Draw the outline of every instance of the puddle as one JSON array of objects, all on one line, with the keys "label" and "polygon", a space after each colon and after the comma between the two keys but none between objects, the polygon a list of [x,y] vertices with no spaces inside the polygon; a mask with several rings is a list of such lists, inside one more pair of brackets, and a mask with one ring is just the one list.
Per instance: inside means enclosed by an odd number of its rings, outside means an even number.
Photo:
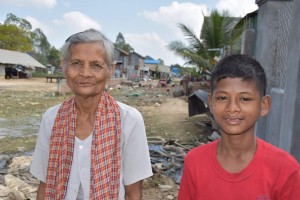
[{"label": "puddle", "polygon": [[40,116],[33,116],[35,117],[21,118],[15,118],[13,119],[0,121],[0,137],[3,136],[22,137],[33,135],[37,134],[39,128],[40,122]]}]

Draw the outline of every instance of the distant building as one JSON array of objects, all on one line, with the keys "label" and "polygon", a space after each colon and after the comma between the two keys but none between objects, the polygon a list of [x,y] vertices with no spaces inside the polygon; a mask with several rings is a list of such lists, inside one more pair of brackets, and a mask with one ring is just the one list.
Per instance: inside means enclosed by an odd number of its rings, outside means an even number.
[{"label": "distant building", "polygon": [[179,77],[180,75],[179,67],[175,66],[171,66],[170,69],[172,75],[176,77]]},{"label": "distant building", "polygon": [[40,69],[46,69],[46,67],[42,64],[29,55],[25,53],[20,52],[1,49],[0,50],[0,78],[26,78],[31,77],[32,72],[39,68]]},{"label": "distant building", "polygon": [[115,48],[115,51],[116,65],[114,77],[117,78],[126,78],[127,76],[127,71],[129,67],[130,53],[118,48]]},{"label": "distant building", "polygon": [[168,77],[170,74],[170,67],[163,65],[160,60],[155,60],[151,59],[149,60],[145,60],[145,66],[149,68],[149,72],[150,76],[154,77],[155,78]]},{"label": "distant building", "polygon": [[139,81],[141,78],[141,73],[143,72],[144,68],[144,57],[139,54],[135,52],[131,52],[129,58],[129,64],[127,70],[127,76],[128,80]]}]

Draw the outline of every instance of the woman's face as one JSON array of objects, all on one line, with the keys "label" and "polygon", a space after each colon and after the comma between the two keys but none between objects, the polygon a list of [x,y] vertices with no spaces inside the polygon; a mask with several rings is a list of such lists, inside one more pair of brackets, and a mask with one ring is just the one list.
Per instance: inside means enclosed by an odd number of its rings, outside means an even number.
[{"label": "woman's face", "polygon": [[66,63],[62,63],[62,65],[65,69],[65,77],[70,88],[77,96],[86,97],[91,97],[96,96],[102,93],[105,88],[106,81],[110,76],[110,71],[105,61],[105,53],[103,48],[100,44],[96,43],[81,43],[75,45],[71,47],[70,52],[70,59]]}]

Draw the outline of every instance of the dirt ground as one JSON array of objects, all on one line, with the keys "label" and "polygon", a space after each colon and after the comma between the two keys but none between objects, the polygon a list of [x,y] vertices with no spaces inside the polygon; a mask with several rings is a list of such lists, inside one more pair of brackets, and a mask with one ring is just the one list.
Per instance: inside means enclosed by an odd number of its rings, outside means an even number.
[{"label": "dirt ground", "polygon": [[[10,154],[20,151],[20,146],[23,150],[32,151],[35,145],[37,131],[42,114],[46,109],[63,101],[67,96],[57,96],[57,83],[46,83],[45,79],[32,78],[30,79],[20,79],[0,80],[0,154]],[[195,142],[205,142],[205,136],[211,133],[207,130],[199,127],[194,124],[199,121],[206,122],[210,120],[205,114],[192,117],[188,117],[188,108],[187,97],[180,97],[174,98],[172,95],[172,87],[156,88],[156,81],[147,83],[145,87],[134,86],[136,87],[120,86],[107,89],[117,100],[135,107],[142,113],[145,123],[148,138],[158,137],[163,138],[167,141],[174,140],[182,144],[195,144]],[[159,173],[144,181],[143,188],[143,199],[148,200],[171,199],[177,199],[178,186],[171,177]]]}]

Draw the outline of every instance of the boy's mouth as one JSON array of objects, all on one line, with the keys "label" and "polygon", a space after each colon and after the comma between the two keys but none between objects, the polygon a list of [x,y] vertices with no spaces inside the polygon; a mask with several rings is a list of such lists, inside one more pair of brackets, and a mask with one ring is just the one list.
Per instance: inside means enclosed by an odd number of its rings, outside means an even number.
[{"label": "boy's mouth", "polygon": [[228,124],[233,125],[239,124],[242,120],[241,118],[235,117],[228,117],[230,118],[225,118],[225,120]]}]

